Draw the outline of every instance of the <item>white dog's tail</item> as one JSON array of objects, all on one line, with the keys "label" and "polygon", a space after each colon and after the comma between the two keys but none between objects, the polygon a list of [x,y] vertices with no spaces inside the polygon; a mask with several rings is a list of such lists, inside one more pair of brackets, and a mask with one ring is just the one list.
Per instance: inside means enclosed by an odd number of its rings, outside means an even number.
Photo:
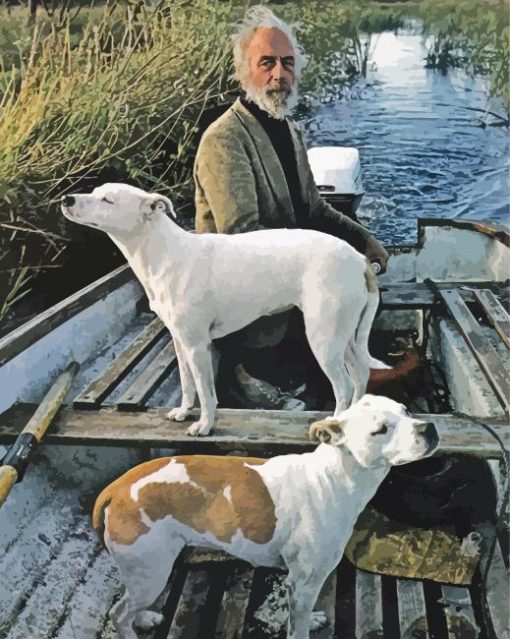
[{"label": "white dog's tail", "polygon": [[361,365],[373,369],[391,369],[391,367],[370,355],[368,347],[369,336],[379,303],[379,290],[377,280],[374,272],[367,260],[367,266],[365,272],[365,278],[368,298],[367,303],[362,312],[355,336],[350,345],[354,355]]}]

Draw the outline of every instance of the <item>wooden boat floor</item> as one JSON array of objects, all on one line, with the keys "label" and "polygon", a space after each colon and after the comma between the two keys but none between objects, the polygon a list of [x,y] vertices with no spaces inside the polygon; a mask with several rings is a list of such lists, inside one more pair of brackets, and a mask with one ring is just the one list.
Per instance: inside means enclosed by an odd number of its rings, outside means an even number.
[{"label": "wooden boat floor", "polygon": [[[143,313],[136,317],[122,338],[83,364],[66,401],[76,403],[63,409],[46,441],[67,446],[48,446],[37,453],[23,482],[17,485],[0,513],[0,639],[114,639],[115,634],[107,613],[121,594],[117,570],[95,537],[89,522],[90,503],[100,488],[92,482],[81,482],[84,474],[100,476],[130,446],[139,450],[168,445],[199,452],[197,440],[186,438],[183,426],[164,421],[164,408],[180,403],[180,386],[169,336],[156,325],[153,315]],[[322,596],[331,624],[327,629],[312,635],[313,639],[444,639],[510,639],[507,540],[498,546],[490,570],[486,603],[478,587],[453,587],[430,582],[412,581],[361,572],[344,559]],[[202,560],[182,560],[170,580],[164,605],[165,621],[153,634],[139,634],[150,639],[264,639],[284,637],[285,620],[283,574],[233,561]],[[216,436],[199,440],[205,452],[245,450],[274,454],[286,446],[299,451],[311,446],[306,437],[308,422],[322,414],[220,410]],[[485,457],[500,457],[499,445],[473,421],[450,415],[435,415],[442,429],[444,451],[472,450]],[[429,309],[434,301],[428,287],[414,285],[388,289],[387,308]],[[11,443],[34,406],[25,404],[11,409],[0,421],[0,443]],[[496,332],[507,343],[508,321],[487,291],[482,294]],[[110,457],[101,457],[101,468],[86,450],[98,444],[111,447]],[[493,632],[482,623],[485,604],[492,615]],[[494,423],[505,443],[509,442],[507,423]],[[70,472],[77,454],[83,454],[79,471]],[[469,292],[463,299],[469,303],[476,298]],[[458,322],[464,319],[466,309],[462,305]],[[504,384],[499,377],[494,380],[498,388]],[[427,397],[417,399],[427,406]]]}]

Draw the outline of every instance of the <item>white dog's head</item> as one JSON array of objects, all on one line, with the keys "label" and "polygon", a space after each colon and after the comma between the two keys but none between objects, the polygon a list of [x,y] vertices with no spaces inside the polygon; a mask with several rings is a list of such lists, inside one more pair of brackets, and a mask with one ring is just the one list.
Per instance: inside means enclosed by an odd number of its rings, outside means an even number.
[{"label": "white dog's head", "polygon": [[75,222],[99,229],[114,235],[130,234],[136,231],[141,225],[146,223],[158,213],[175,215],[172,203],[167,197],[153,193],[148,193],[138,188],[126,184],[114,183],[108,183],[94,189],[91,194],[69,194],[62,197],[61,202],[61,209],[65,217]]},{"label": "white dog's head", "polygon": [[405,406],[386,397],[367,394],[340,415],[338,419],[328,419],[313,423],[310,427],[310,438],[335,445],[347,447],[359,464],[370,468],[400,465],[426,457],[433,453],[439,442],[439,437],[435,426],[431,423],[415,419],[408,412]]}]

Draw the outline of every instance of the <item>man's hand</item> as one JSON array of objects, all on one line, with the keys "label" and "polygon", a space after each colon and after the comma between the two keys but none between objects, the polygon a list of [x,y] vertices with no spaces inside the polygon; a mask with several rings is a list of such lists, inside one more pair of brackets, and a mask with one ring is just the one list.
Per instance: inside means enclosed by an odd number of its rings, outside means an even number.
[{"label": "man's hand", "polygon": [[385,272],[389,255],[381,243],[372,236],[370,236],[367,241],[365,252],[365,255],[371,263],[376,262],[380,265],[381,269],[379,273],[381,274]]}]

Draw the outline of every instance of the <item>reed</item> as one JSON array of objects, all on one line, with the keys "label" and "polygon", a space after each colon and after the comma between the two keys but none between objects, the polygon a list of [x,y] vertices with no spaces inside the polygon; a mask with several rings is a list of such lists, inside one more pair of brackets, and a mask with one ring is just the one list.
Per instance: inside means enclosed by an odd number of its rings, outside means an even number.
[{"label": "reed", "polygon": [[235,9],[229,3],[196,1],[191,8],[188,0],[173,0],[170,11],[163,8],[146,9],[135,20],[130,10],[105,5],[99,18],[84,25],[81,35],[75,34],[69,23],[58,29],[52,24],[36,24],[31,33],[30,47],[20,44],[17,60],[7,56],[0,59],[0,301],[0,319],[25,292],[30,276],[40,268],[58,264],[63,251],[73,232],[58,211],[58,200],[63,193],[80,188],[91,188],[106,178],[124,180],[169,194],[179,203],[190,198],[194,132],[202,111],[229,90],[230,53],[228,44],[229,22]]}]

